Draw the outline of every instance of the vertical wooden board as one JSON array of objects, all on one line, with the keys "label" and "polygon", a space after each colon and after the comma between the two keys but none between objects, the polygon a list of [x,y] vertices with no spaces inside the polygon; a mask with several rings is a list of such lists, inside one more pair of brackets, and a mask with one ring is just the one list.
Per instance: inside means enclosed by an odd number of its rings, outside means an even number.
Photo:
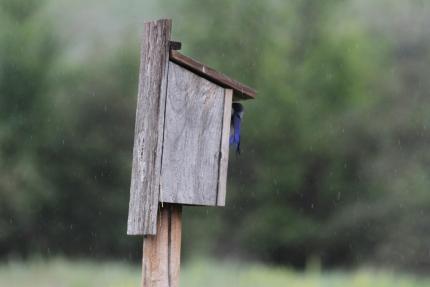
[{"label": "vertical wooden board", "polygon": [[142,272],[142,287],[179,287],[180,258],[181,240],[181,206],[173,204],[166,204],[159,209],[159,221],[157,224],[157,233],[155,236],[149,235],[144,237],[143,249]]},{"label": "vertical wooden board", "polygon": [[221,152],[220,157],[219,168],[218,189],[217,206],[224,206],[225,204],[227,184],[228,158],[229,160],[229,141],[231,122],[231,112],[232,106],[233,90],[229,89],[225,89],[224,104],[223,118],[222,133],[220,145],[220,150]]},{"label": "vertical wooden board", "polygon": [[139,78],[139,87],[137,104],[131,184],[127,234],[133,235],[142,234],[155,234],[159,194],[159,189],[161,166],[161,160],[163,136],[165,104],[169,55],[169,45],[171,30],[171,20],[159,20],[145,23],[141,51],[141,60]]},{"label": "vertical wooden board", "polygon": [[186,204],[207,205],[213,206],[217,204],[217,200],[220,152],[220,145],[224,111],[224,89],[217,85],[171,62],[169,68],[166,108],[165,129],[163,150],[160,201],[165,202]]}]

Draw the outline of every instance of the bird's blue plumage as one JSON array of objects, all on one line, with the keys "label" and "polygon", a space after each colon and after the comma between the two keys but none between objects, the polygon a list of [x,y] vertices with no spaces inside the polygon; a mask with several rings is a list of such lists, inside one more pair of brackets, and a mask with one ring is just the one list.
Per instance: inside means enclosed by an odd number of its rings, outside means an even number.
[{"label": "bird's blue plumage", "polygon": [[243,106],[239,103],[233,103],[232,106],[231,127],[231,131],[230,140],[229,138],[230,145],[236,145],[236,150],[239,155],[240,153],[240,134],[241,122],[243,118],[243,110],[244,112]]}]

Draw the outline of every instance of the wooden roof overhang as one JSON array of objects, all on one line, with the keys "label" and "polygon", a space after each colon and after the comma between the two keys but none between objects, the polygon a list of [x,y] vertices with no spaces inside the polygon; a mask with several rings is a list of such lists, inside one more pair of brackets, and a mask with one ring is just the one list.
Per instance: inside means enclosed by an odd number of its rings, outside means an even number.
[{"label": "wooden roof overhang", "polygon": [[222,87],[232,89],[233,91],[234,100],[241,100],[254,99],[256,95],[256,91],[248,86],[237,81],[201,63],[196,60],[186,56],[175,50],[176,47],[170,50],[170,60],[175,63],[183,67],[208,80],[217,84]]}]

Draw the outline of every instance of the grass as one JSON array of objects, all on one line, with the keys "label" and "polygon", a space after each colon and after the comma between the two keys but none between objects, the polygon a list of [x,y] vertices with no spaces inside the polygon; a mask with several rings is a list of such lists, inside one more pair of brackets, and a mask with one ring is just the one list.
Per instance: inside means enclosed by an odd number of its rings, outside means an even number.
[{"label": "grass", "polygon": [[[410,275],[364,269],[353,272],[296,272],[283,268],[272,268],[259,265],[243,265],[232,263],[223,263],[198,260],[184,266],[181,275],[181,286],[192,287],[202,286],[207,287],[246,287],[264,287],[268,286],[275,287],[387,287],[430,287],[430,278],[415,277]],[[123,287],[140,286],[140,268],[122,263],[99,263],[84,261],[69,261],[62,259],[54,259],[49,261],[33,260],[29,262],[14,262],[0,265],[0,286],[15,287],[27,286],[38,287],[86,287],[90,286]]]}]

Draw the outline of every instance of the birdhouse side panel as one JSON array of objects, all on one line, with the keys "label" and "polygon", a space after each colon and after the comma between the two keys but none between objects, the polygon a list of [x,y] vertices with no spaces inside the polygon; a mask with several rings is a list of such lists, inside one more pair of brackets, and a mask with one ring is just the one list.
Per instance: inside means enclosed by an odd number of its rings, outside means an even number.
[{"label": "birdhouse side panel", "polygon": [[218,205],[219,171],[221,156],[221,144],[224,115],[225,89],[189,71],[170,61],[169,66],[167,90],[164,137],[161,176],[160,202],[164,202],[186,204],[214,206]]}]

